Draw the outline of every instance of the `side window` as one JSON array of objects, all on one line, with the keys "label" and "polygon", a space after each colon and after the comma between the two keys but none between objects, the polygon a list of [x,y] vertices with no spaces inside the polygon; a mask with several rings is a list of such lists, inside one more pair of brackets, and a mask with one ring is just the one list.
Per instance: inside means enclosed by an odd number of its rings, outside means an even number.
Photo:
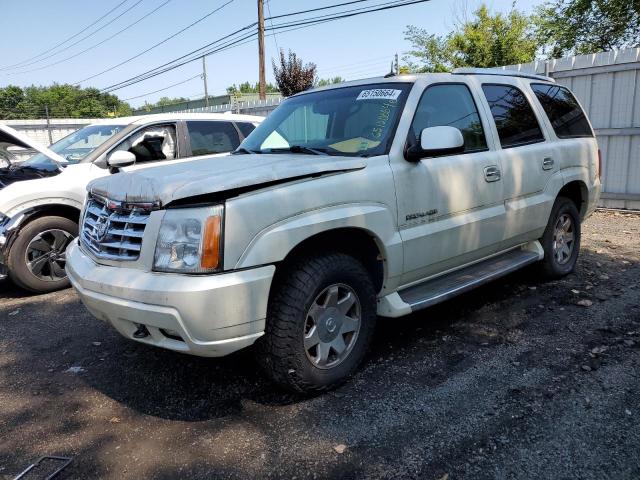
[{"label": "side window", "polygon": [[482,87],[495,122],[502,147],[506,148],[544,141],[544,136],[533,110],[523,93],[518,88],[507,85],[485,84]]},{"label": "side window", "polygon": [[134,154],[136,158],[136,163],[165,160],[171,160],[177,158],[176,128],[174,124],[168,125],[155,125],[144,128],[134,133],[120,144],[116,150],[126,150]]},{"label": "side window", "polygon": [[541,104],[551,123],[556,134],[560,138],[593,137],[593,133],[585,115],[577,101],[568,89],[559,85],[547,84],[531,84],[531,87]]},{"label": "side window", "polygon": [[251,123],[247,123],[238,122],[236,125],[244,137],[246,137],[257,127]]},{"label": "side window", "polygon": [[419,140],[421,133],[424,128],[439,126],[450,126],[458,128],[462,133],[464,140],[465,153],[487,149],[487,143],[478,111],[470,91],[466,85],[460,84],[444,84],[428,87],[423,94],[417,107],[411,128],[417,142]]},{"label": "side window", "polygon": [[190,139],[190,143],[193,156],[197,156],[210,154],[225,153],[236,149],[240,143],[239,136],[236,129],[231,122],[211,121],[187,121],[186,124]]}]

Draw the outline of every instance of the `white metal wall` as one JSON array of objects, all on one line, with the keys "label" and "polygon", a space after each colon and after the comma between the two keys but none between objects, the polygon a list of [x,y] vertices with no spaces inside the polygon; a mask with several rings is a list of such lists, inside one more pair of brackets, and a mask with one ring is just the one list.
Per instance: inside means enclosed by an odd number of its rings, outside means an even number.
[{"label": "white metal wall", "polygon": [[603,158],[603,192],[600,206],[612,208],[640,209],[640,48],[635,48],[589,55],[584,55],[519,65],[507,66],[502,68],[550,75],[559,83],[571,89],[586,110],[595,130]]}]

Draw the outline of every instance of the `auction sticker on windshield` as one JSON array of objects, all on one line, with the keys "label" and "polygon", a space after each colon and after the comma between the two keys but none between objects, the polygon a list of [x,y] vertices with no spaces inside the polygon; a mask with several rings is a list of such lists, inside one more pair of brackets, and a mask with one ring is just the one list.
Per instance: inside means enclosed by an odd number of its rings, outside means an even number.
[{"label": "auction sticker on windshield", "polygon": [[402,91],[397,89],[369,89],[361,91],[356,100],[397,100]]}]

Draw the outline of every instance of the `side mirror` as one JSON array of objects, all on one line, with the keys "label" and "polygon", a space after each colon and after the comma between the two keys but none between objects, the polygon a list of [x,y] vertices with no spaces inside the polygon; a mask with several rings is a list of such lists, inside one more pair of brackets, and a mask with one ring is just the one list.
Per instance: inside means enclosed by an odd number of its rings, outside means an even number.
[{"label": "side mirror", "polygon": [[111,168],[116,169],[123,167],[129,166],[135,164],[136,158],[134,154],[128,151],[124,150],[118,150],[111,154],[107,159],[107,163]]},{"label": "side mirror", "polygon": [[458,128],[447,126],[437,126],[423,129],[420,136],[420,145],[412,145],[407,150],[407,159],[413,161],[417,161],[425,157],[459,153],[464,151],[464,139],[462,133]]}]

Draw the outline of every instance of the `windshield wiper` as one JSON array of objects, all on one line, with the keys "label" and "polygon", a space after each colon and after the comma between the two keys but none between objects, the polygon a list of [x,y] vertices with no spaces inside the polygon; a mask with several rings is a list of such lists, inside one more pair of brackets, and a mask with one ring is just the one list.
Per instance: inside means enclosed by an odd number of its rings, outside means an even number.
[{"label": "windshield wiper", "polygon": [[245,147],[238,147],[237,149],[231,152],[231,154],[258,154],[262,153],[261,151],[257,151],[251,150]]},{"label": "windshield wiper", "polygon": [[298,145],[293,145],[287,148],[273,148],[269,151],[273,153],[288,152],[298,154],[328,155],[326,149],[318,148],[314,148],[306,146]]}]

